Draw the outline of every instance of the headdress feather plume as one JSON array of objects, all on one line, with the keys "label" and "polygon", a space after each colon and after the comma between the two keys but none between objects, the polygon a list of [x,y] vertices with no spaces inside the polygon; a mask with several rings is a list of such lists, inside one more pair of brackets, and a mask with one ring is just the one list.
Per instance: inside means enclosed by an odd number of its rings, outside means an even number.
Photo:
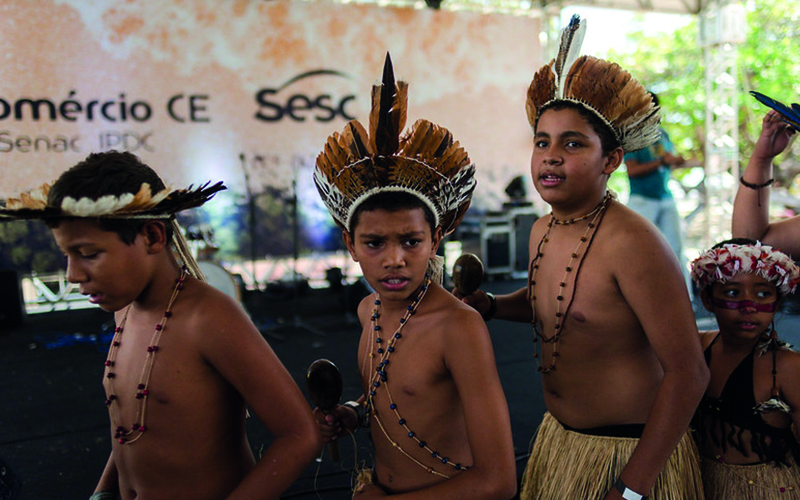
[{"label": "headdress feather plume", "polygon": [[417,120],[406,134],[402,133],[406,123],[407,101],[407,83],[395,80],[391,60],[387,53],[384,69],[382,83],[373,87],[369,129],[369,135],[358,121],[350,121],[341,134],[332,134],[317,159],[314,179],[323,201],[337,224],[345,230],[349,230],[350,220],[359,204],[374,194],[384,191],[404,191],[419,197],[430,209],[445,234],[452,232],[465,214],[475,187],[474,170],[467,153],[445,128],[425,120]]},{"label": "headdress feather plume", "polygon": [[563,98],[564,81],[566,76],[566,71],[569,71],[575,61],[579,56],[586,29],[586,21],[581,19],[578,14],[574,14],[569,23],[562,33],[560,41],[559,51],[552,67],[556,80],[556,97]]},{"label": "headdress feather plume", "polygon": [[542,113],[551,104],[561,101],[571,101],[595,114],[607,125],[626,152],[635,151],[656,142],[660,135],[660,108],[654,105],[648,91],[628,73],[617,64],[590,56],[579,55],[587,24],[575,14],[562,33],[558,56],[536,72],[527,92],[526,108],[530,125],[535,128]]}]

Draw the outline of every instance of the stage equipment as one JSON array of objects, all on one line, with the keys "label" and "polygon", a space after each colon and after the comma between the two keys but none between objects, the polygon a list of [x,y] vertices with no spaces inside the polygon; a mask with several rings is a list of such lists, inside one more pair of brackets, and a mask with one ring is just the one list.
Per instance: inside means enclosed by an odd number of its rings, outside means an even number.
[{"label": "stage equipment", "polygon": [[[258,284],[256,277],[256,270],[255,266],[256,256],[255,214],[255,200],[250,185],[250,181],[249,172],[245,155],[243,153],[239,155],[240,161],[244,176],[248,205],[248,224],[250,244],[250,256],[252,277],[253,283],[257,290]],[[260,156],[256,156],[255,160],[263,163],[264,159]]]},{"label": "stage equipment", "polygon": [[505,203],[502,211],[495,211],[476,216],[467,215],[454,235],[454,239],[462,241],[462,252],[475,254],[484,264],[485,275],[489,278],[506,276],[517,279],[526,277],[529,256],[528,245],[530,230],[537,217],[531,203]]},{"label": "stage equipment", "polygon": [[0,269],[0,329],[8,329],[22,326],[24,315],[24,308],[23,297],[20,280],[18,274],[15,270],[7,269],[4,270]]},{"label": "stage equipment", "polygon": [[[343,383],[341,373],[334,363],[326,359],[318,359],[311,364],[308,369],[306,379],[306,385],[309,396],[313,404],[326,414],[334,410],[337,406],[342,395],[343,387]],[[329,444],[329,449],[332,461],[337,462],[341,460],[340,455],[338,441],[331,441]]]}]

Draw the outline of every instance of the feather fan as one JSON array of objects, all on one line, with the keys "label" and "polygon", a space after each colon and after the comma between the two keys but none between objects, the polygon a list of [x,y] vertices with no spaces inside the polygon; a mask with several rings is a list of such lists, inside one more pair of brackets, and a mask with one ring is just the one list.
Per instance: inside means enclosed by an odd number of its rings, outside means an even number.
[{"label": "feather fan", "polygon": [[750,91],[750,94],[763,104],[764,104],[778,112],[783,120],[788,124],[796,131],[800,131],[800,105],[793,103],[790,107],[778,101],[756,91]]}]

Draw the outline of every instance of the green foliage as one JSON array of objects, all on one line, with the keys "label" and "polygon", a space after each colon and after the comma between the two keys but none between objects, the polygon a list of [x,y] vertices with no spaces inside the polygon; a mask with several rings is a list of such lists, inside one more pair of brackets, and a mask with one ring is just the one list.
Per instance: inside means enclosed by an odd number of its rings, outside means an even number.
[{"label": "green foliage", "polygon": [[42,223],[38,221],[11,221],[0,222],[0,268],[11,268],[26,275],[31,272],[46,273],[55,272],[64,268],[64,262],[49,229]]},{"label": "green foliage", "polygon": [[[634,49],[630,51],[610,51],[608,58],[618,62],[645,85],[659,95],[664,115],[663,122],[679,152],[687,157],[694,157],[702,162],[704,158],[705,118],[705,53],[699,42],[699,20],[695,17],[689,24],[671,33],[647,33],[640,29],[629,34]],[[756,90],[785,103],[800,102],[800,51],[796,43],[800,37],[800,2],[789,0],[759,0],[747,3],[747,30],[745,42],[739,46],[739,128],[740,156],[743,168],[750,155],[761,128],[761,122],[768,109],[747,94],[749,90]],[[795,142],[790,150],[777,160],[781,171],[775,175],[788,184],[800,169],[800,146]]]}]

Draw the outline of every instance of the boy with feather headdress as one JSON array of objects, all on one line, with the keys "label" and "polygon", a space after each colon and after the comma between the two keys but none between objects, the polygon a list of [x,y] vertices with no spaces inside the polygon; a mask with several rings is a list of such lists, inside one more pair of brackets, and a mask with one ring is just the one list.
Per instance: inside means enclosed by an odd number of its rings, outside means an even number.
[{"label": "boy with feather headdress", "polygon": [[369,132],[357,121],[348,122],[342,134],[334,133],[317,159],[315,179],[320,195],[342,233],[351,257],[358,263],[374,292],[361,301],[357,311],[363,329],[358,349],[358,356],[363,395],[325,414],[315,410],[324,437],[329,441],[353,432],[361,425],[369,425],[374,447],[374,468],[359,473],[354,498],[440,499],[444,498],[509,499],[515,494],[516,475],[508,409],[496,369],[491,342],[484,322],[474,310],[460,302],[441,286],[441,263],[435,252],[443,236],[454,230],[467,210],[475,186],[474,169],[466,152],[445,128],[421,119],[404,135],[407,85],[394,79],[391,62],[387,54],[382,84],[373,87]]},{"label": "boy with feather headdress", "polygon": [[[155,171],[129,152],[94,153],[59,176],[54,184],[0,203],[0,216],[45,220],[67,260],[66,278],[102,310],[113,312],[117,327],[105,363],[103,383],[110,420],[111,452],[91,500],[162,500],[274,499],[292,484],[316,454],[321,438],[300,390],[258,330],[251,323],[240,303],[204,282],[174,217],[177,212],[202,205],[224,187],[221,182],[192,189],[169,189]],[[275,438],[257,462],[244,432],[248,406]]]},{"label": "boy with feather headdress", "polygon": [[480,291],[463,298],[486,316],[531,323],[534,331],[535,357],[541,373],[547,412],[540,426],[521,488],[521,499],[572,500],[620,499],[689,500],[702,498],[697,452],[686,430],[709,377],[698,341],[693,309],[674,253],[655,226],[617,201],[607,190],[608,177],[621,163],[624,152],[640,149],[658,138],[659,111],[644,88],[617,64],[588,56],[577,57],[585,25],[576,15],[564,32],[558,57],[537,71],[528,90],[527,109],[534,136],[531,170],[534,186],[553,211],[533,224],[530,237],[529,285],[511,294],[495,297]]}]

